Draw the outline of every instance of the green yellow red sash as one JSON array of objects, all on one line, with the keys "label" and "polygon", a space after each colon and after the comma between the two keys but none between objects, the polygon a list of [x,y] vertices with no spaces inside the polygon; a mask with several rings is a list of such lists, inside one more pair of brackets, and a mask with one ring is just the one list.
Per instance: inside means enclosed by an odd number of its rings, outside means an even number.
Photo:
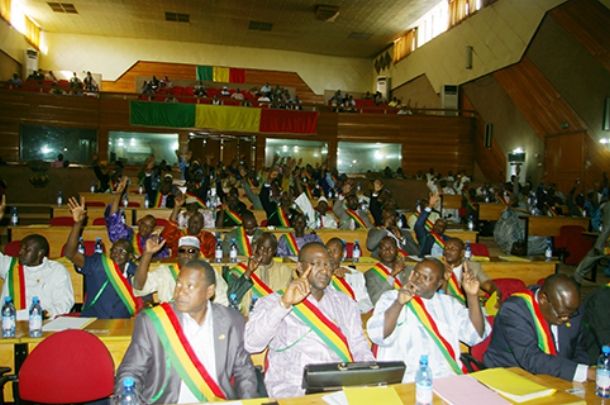
[{"label": "green yellow red sash", "polygon": [[[381,263],[377,263],[377,264],[369,270],[373,271],[382,281],[386,282],[388,277],[391,275],[391,270]],[[395,277],[394,280],[394,287],[399,290],[402,286],[402,284],[398,278],[399,277]]]},{"label": "green yellow red sash", "polygon": [[[424,225],[427,230],[428,230],[432,229],[434,224],[433,223],[429,218],[426,218],[425,225]],[[418,212],[416,212],[412,215],[414,215],[417,220],[421,214]]]},{"label": "green yellow red sash", "polygon": [[576,207],[581,217],[582,216],[584,215],[584,211],[583,207],[579,206],[581,205],[576,205]]},{"label": "green yellow red sash", "polygon": [[227,400],[225,395],[198,358],[186,337],[183,331],[182,327],[171,306],[166,302],[154,308],[148,309],[145,312],[150,318],[156,330],[160,340],[173,367],[190,390],[199,402],[213,402],[217,400]]},{"label": "green yellow red sash", "polygon": [[347,282],[344,277],[338,277],[334,275],[333,275],[332,279],[331,284],[335,289],[346,294],[352,298],[352,299],[356,301],[355,294],[352,288]]},{"label": "green yellow red sash", "polygon": [[204,209],[206,208],[206,204],[205,203],[200,197],[193,193],[187,191],[185,194],[186,197],[195,198],[196,200],[197,206],[202,209]]},{"label": "green yellow red sash", "polygon": [[557,217],[558,215],[557,211],[551,205],[547,203],[545,203],[546,207],[547,207],[548,211],[551,215],[553,217]]},{"label": "green yellow red sash", "polygon": [[109,180],[109,186],[111,191],[115,191],[118,184],[113,181],[114,180]]},{"label": "green yellow red sash", "polygon": [[426,309],[420,296],[415,296],[406,304],[408,309],[411,310],[422,324],[427,332],[438,347],[446,360],[454,372],[459,375],[468,373],[464,365],[460,367],[456,360],[456,354],[450,343],[441,335],[435,322]]},{"label": "green yellow red sash", "polygon": [[313,193],[311,188],[307,183],[305,186],[305,192],[308,198],[311,200],[314,198]]},{"label": "green yellow red sash", "polygon": [[309,172],[305,171],[304,173],[304,177],[308,179],[309,181],[312,177],[311,174]]},{"label": "green yellow red sash", "polygon": [[224,211],[225,211],[225,215],[226,215],[238,226],[242,225],[242,217],[236,212],[227,207]]},{"label": "green yellow red sash", "polygon": [[243,227],[239,227],[237,230],[237,242],[240,248],[241,253],[246,256],[250,258],[253,254],[253,252],[252,247],[249,239]]},{"label": "green yellow red sash", "polygon": [[447,287],[449,294],[457,299],[463,304],[465,305],[466,303],[466,298],[464,294],[463,290],[458,282],[457,278],[454,272],[452,274],[448,282],[448,286]]},{"label": "green yellow red sash", "polygon": [[[252,288],[254,293],[259,297],[263,297],[273,293],[273,290],[262,281],[256,274],[252,273],[251,278],[253,284]],[[243,263],[239,263],[231,269],[236,272],[240,277],[247,271],[247,265]]]},{"label": "green yellow red sash", "polygon": [[277,211],[278,219],[279,217],[280,225],[283,227],[290,227],[290,222],[287,214],[285,210],[282,208],[278,206]]},{"label": "green yellow red sash", "polygon": [[353,219],[356,225],[356,229],[360,228],[365,229],[367,229],[367,226],[363,220],[358,214],[355,210],[349,209],[345,210],[349,216]]},{"label": "green yellow red sash", "polygon": [[118,266],[111,258],[104,254],[101,254],[101,261],[107,276],[115,291],[128,310],[132,317],[136,311],[136,300],[131,286],[128,281],[123,275]]},{"label": "green yellow red sash", "polygon": [[161,192],[157,192],[154,203],[153,202],[153,207],[161,208],[162,207],[163,199],[163,195]]},{"label": "green yellow red sash", "polygon": [[468,206],[473,210],[477,210],[477,207],[475,206],[473,201],[471,197],[468,192],[464,192],[463,195],[463,196],[466,200],[467,206]]},{"label": "green yellow red sash", "polygon": [[253,181],[250,177],[246,177],[247,182],[250,187],[256,187]]},{"label": "green yellow red sash", "polygon": [[176,263],[174,264],[170,264],[168,267],[172,276],[175,281],[177,281],[181,268],[181,267],[180,263]]},{"label": "green yellow red sash", "polygon": [[507,201],[503,195],[499,194],[498,193],[497,197],[500,202],[505,206],[508,207],[509,205],[509,201]]},{"label": "green yellow red sash", "polygon": [[27,309],[26,294],[25,287],[26,289],[26,284],[24,272],[24,266],[19,265],[18,258],[12,258],[10,263],[8,272],[6,278],[8,281],[8,290],[10,297],[12,297],[14,304],[16,310],[20,310]]},{"label": "green yellow red sash", "polygon": [[441,249],[444,249],[445,247],[445,242],[440,235],[433,231],[429,231],[429,235],[433,238],[434,243],[438,245]]},{"label": "green yellow red sash", "polygon": [[287,246],[291,254],[289,255],[294,256],[298,256],[300,251],[299,247],[298,246],[296,238],[294,233],[283,234],[282,236],[286,241]]},{"label": "green yellow red sash", "polygon": [[553,338],[548,324],[542,314],[539,305],[534,296],[533,292],[528,290],[521,292],[515,293],[512,295],[523,299],[525,302],[532,316],[538,337],[538,346],[544,353],[552,355],[557,355],[557,354]]},{"label": "green yellow red sash", "polygon": [[[353,356],[350,350],[347,339],[339,327],[323,313],[307,298],[300,303],[292,307],[293,313],[308,326],[345,362],[353,362]],[[279,296],[283,295],[284,291],[278,291]]]},{"label": "green yellow red sash", "polygon": [[134,232],[132,235],[130,242],[131,246],[132,246],[134,255],[138,256],[142,256],[142,255],[144,251],[139,234]]}]

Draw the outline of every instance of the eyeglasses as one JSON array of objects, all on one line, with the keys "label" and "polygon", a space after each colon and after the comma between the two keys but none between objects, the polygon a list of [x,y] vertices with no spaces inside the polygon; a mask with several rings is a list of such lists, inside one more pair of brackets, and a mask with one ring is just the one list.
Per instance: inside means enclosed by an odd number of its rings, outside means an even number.
[{"label": "eyeglasses", "polygon": [[316,269],[321,269],[330,270],[334,269],[335,266],[331,263],[322,263],[304,262],[300,262],[309,265]]},{"label": "eyeglasses", "polygon": [[557,319],[562,320],[566,320],[571,319],[579,315],[579,311],[578,309],[572,313],[570,314],[559,314],[559,313],[556,309],[548,296],[547,295],[547,300],[552,311]]},{"label": "eyeglasses", "polygon": [[195,248],[179,248],[178,251],[178,253],[184,253],[193,254],[199,251]]}]

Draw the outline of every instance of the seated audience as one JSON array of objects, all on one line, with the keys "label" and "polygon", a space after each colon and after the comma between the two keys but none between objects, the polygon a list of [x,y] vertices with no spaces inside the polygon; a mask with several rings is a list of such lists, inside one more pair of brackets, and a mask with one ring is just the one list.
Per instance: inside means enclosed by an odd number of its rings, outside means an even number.
[{"label": "seated audience", "polygon": [[14,73],[12,77],[12,78],[7,81],[9,85],[17,86],[21,86],[23,83],[23,82],[17,73]]},{"label": "seated audience", "polygon": [[231,95],[231,99],[243,101],[241,100],[244,100],[244,96],[240,89],[239,88]]},{"label": "seated audience", "polygon": [[232,240],[235,239],[238,251],[238,255],[249,257],[253,255],[253,247],[256,245],[258,238],[265,232],[258,227],[257,221],[254,215],[251,211],[245,211],[242,216],[242,223],[240,225],[224,235],[222,246],[224,255],[229,257]]},{"label": "seated audience", "polygon": [[297,212],[292,219],[292,225],[294,228],[294,232],[284,234],[279,238],[277,257],[294,257],[298,256],[301,248],[306,244],[312,242],[317,242],[322,243],[321,239],[316,233],[305,234],[305,230],[307,225],[305,215]]},{"label": "seated audience", "polygon": [[407,366],[403,379],[403,383],[413,382],[419,366],[419,360],[422,354],[427,354],[434,379],[464,373],[465,369],[460,360],[460,341],[472,346],[482,342],[490,332],[491,328],[485,319],[478,301],[479,282],[465,265],[462,287],[466,293],[469,306],[467,308],[451,297],[437,292],[443,282],[444,269],[442,263],[435,259],[425,259],[418,263],[410,274],[407,283],[395,290],[384,293],[377,303],[373,315],[367,322],[367,331],[372,342],[378,345],[377,359],[381,361],[404,361]]},{"label": "seated audience", "polygon": [[375,304],[384,292],[396,289],[400,289],[407,281],[413,266],[407,266],[398,251],[396,239],[388,236],[380,240],[378,253],[380,261],[364,273],[367,290],[373,304]]},{"label": "seated audience", "polygon": [[220,91],[220,95],[224,97],[229,97],[230,95],[230,91],[229,91],[227,86],[223,86],[222,90]]},{"label": "seated audience", "polygon": [[218,211],[216,221],[216,228],[230,228],[241,225],[243,219],[242,217],[245,212],[248,211],[246,205],[240,201],[238,189],[233,186],[226,195],[224,201],[224,209]]},{"label": "seated audience", "polygon": [[368,229],[373,227],[369,217],[369,211],[360,209],[360,204],[358,198],[355,194],[352,194],[353,188],[351,181],[344,184],[342,189],[343,193],[335,202],[333,206],[333,211],[339,222],[339,229],[345,230]]},{"label": "seated audience", "polygon": [[85,86],[84,87],[85,91],[96,91],[98,90],[98,86],[95,80],[92,76],[91,72],[87,71],[85,79],[83,81]]},{"label": "seated audience", "polygon": [[[244,341],[246,350],[252,353],[258,353],[269,347],[267,358],[268,366],[265,373],[265,384],[270,398],[282,398],[303,395],[304,391],[301,386],[304,365],[337,362],[373,361],[374,359],[363,332],[360,314],[357,304],[346,295],[329,287],[334,266],[324,245],[317,243],[311,243],[302,247],[296,269],[299,278],[292,281],[282,294],[276,292],[259,299],[247,324]],[[312,322],[333,322],[337,327],[332,336],[326,336],[321,329],[311,327]],[[326,342],[331,338],[339,343],[332,347]],[[311,308],[318,308],[314,313]]]},{"label": "seated audience", "polygon": [[419,216],[414,226],[414,229],[421,249],[420,256],[423,257],[427,255],[438,257],[442,256],[445,243],[449,237],[444,233],[448,224],[441,218],[436,219],[432,228],[428,230],[426,227],[426,223],[433,209],[440,201],[439,193],[431,193],[427,206]]},{"label": "seated audience", "polygon": [[379,257],[379,252],[378,252],[380,241],[387,237],[395,239],[399,253],[405,256],[409,255],[414,256],[420,254],[420,249],[418,245],[414,240],[409,230],[401,229],[397,227],[397,215],[394,210],[384,209],[382,212],[382,226],[378,228],[373,227],[368,230],[366,244],[367,249],[371,252],[371,257]]},{"label": "seated audience", "polygon": [[260,196],[260,200],[267,215],[267,225],[282,227],[291,227],[294,215],[298,213],[292,206],[293,201],[289,192],[285,191],[282,192],[279,198],[279,204],[276,204],[271,201],[270,197],[272,186],[279,174],[279,169],[275,168],[270,171],[270,172],[266,182],[261,188],[259,196]]},{"label": "seated audience", "polygon": [[58,159],[51,163],[51,168],[63,168],[64,158],[63,154],[59,153],[57,157],[57,158]]},{"label": "seated audience", "polygon": [[199,260],[194,260],[185,265],[178,277],[172,303],[166,303],[142,312],[136,319],[132,340],[117,371],[115,389],[115,396],[121,392],[124,380],[128,377],[134,378],[136,391],[144,403],[167,404],[197,403],[252,398],[257,397],[257,378],[249,354],[245,351],[243,342],[244,318],[234,311],[210,302],[215,293],[216,275],[209,263]]},{"label": "seated audience", "polygon": [[595,367],[588,367],[589,359],[583,341],[583,331],[581,305],[578,287],[572,278],[564,274],[554,274],[546,279],[542,286],[530,286],[527,291],[514,294],[505,300],[496,316],[491,341],[483,359],[487,367],[520,367],[533,374],[545,374],[571,381],[582,382],[588,380],[595,381]]}]

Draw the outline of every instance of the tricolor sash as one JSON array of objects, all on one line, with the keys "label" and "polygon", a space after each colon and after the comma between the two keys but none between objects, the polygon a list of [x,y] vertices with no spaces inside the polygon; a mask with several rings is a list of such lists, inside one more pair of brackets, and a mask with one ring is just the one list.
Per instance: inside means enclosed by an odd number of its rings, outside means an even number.
[{"label": "tricolor sash", "polygon": [[310,186],[308,185],[309,184],[305,185],[305,192],[308,198],[308,199],[313,200],[314,196]]},{"label": "tricolor sash", "polygon": [[11,260],[6,278],[8,281],[8,290],[10,297],[12,297],[14,304],[16,310],[22,310],[28,308],[26,300],[26,284],[23,265],[19,265],[18,258],[14,257]]},{"label": "tricolor sash", "polygon": [[[256,274],[252,273],[250,277],[253,283],[252,289],[255,294],[259,297],[263,297],[273,293],[273,290],[260,279]],[[230,270],[234,271],[241,277],[247,270],[247,265],[243,263],[239,263]]]},{"label": "tricolor sash", "polygon": [[298,256],[300,251],[300,250],[298,246],[296,238],[294,233],[283,234],[282,236],[286,241],[287,246],[291,254],[291,256]]},{"label": "tricolor sash", "polygon": [[143,255],[144,250],[139,233],[136,234],[134,231],[130,240],[131,247],[132,245],[134,255],[138,256],[138,257]]},{"label": "tricolor sash", "polygon": [[464,191],[463,196],[466,200],[467,206],[471,208],[473,210],[477,210],[477,207],[475,206],[473,201],[471,197],[468,192],[465,192]]},{"label": "tricolor sash", "polygon": [[[339,327],[331,320],[317,307],[307,298],[300,303],[292,307],[293,313],[316,333],[344,362],[353,362],[353,356],[350,350],[347,339]],[[284,291],[280,290],[277,294],[283,295]]]},{"label": "tricolor sash", "polygon": [[252,248],[251,243],[243,227],[239,227],[237,230],[237,242],[241,251],[242,255],[249,257],[253,256],[253,252]]},{"label": "tricolor sash", "polygon": [[544,353],[552,355],[557,355],[555,344],[548,324],[542,314],[539,305],[534,296],[533,292],[528,290],[521,292],[515,293],[512,295],[523,299],[532,316],[537,333],[538,339],[538,346]]},{"label": "tricolor sash", "polygon": [[367,229],[367,226],[363,220],[358,214],[355,210],[349,209],[346,210],[346,211],[350,218],[353,219],[356,225],[356,229],[360,228],[365,229]]},{"label": "tricolor sash", "polygon": [[[425,225],[426,230],[430,230],[432,229],[434,224],[433,223],[429,218],[426,218]],[[420,215],[420,212],[416,212],[412,215],[414,215],[416,219],[418,219]]]},{"label": "tricolor sash", "polygon": [[163,199],[163,195],[161,192],[157,192],[154,203],[153,202],[153,207],[161,208],[162,207]]},{"label": "tricolor sash", "polygon": [[285,210],[279,206],[278,207],[276,213],[277,213],[281,227],[290,227],[290,221],[287,214]]},{"label": "tricolor sash", "polygon": [[352,288],[345,279],[344,277],[338,277],[334,275],[333,274],[331,284],[336,290],[344,293],[351,297],[354,301],[355,299],[356,301],[355,294]]},{"label": "tricolor sash", "polygon": [[318,229],[322,229],[324,228],[323,217],[320,213],[316,211],[315,215],[316,217],[316,224],[318,225]]},{"label": "tricolor sash", "polygon": [[253,181],[250,177],[246,177],[247,182],[250,187],[252,188],[256,187]]},{"label": "tricolor sash", "polygon": [[508,207],[509,205],[509,201],[507,201],[503,195],[499,194],[498,193],[497,197],[500,202],[505,206]]},{"label": "tricolor sash", "polygon": [[429,235],[433,238],[434,243],[438,245],[441,249],[444,249],[445,247],[445,242],[440,235],[433,231],[429,231]]},{"label": "tricolor sash", "polygon": [[[382,281],[386,282],[388,277],[391,275],[391,270],[386,267],[386,266],[379,262],[373,267],[370,270],[374,272]],[[394,288],[399,290],[402,286],[402,284],[398,278],[399,277],[394,277]]]},{"label": "tricolor sash", "polygon": [[580,216],[584,216],[584,211],[583,207],[580,207],[582,206],[576,204],[576,207],[578,211]]},{"label": "tricolor sash", "polygon": [[238,226],[242,225],[242,217],[236,212],[227,207],[224,211],[225,211],[225,215],[227,216]]},{"label": "tricolor sash", "polygon": [[226,396],[222,391],[219,386],[213,379],[198,358],[186,337],[178,319],[171,306],[167,303],[163,303],[154,308],[148,309],[145,312],[150,318],[156,330],[160,340],[173,367],[199,402],[210,402],[218,400],[226,400]]},{"label": "tricolor sash", "polygon": [[176,281],[177,281],[181,268],[181,267],[180,263],[174,263],[176,264],[172,264],[168,265],[168,267],[172,276],[172,278]]},{"label": "tricolor sash", "polygon": [[551,217],[557,217],[558,215],[557,211],[551,205],[547,203],[545,203],[546,207],[547,207],[548,211],[551,215]]},{"label": "tricolor sash", "polygon": [[448,282],[448,286],[447,287],[449,294],[457,299],[463,304],[465,305],[466,303],[466,298],[464,294],[464,292],[459,283],[455,274],[453,272]]},{"label": "tricolor sash", "polygon": [[136,313],[136,299],[133,293],[132,287],[120,270],[118,266],[109,256],[102,254],[101,256],[101,260],[103,267],[110,282],[114,288],[116,293],[124,304],[132,317]]},{"label": "tricolor sash", "polygon": [[185,195],[187,197],[195,198],[196,200],[197,206],[202,209],[206,209],[206,205],[204,201],[198,196],[195,194],[190,192],[186,192]]},{"label": "tricolor sash", "polygon": [[426,331],[435,343],[454,372],[459,375],[468,373],[464,365],[460,367],[456,359],[456,355],[454,350],[450,343],[441,335],[435,322],[426,309],[420,296],[414,296],[406,305],[409,310],[411,310],[421,323]]}]

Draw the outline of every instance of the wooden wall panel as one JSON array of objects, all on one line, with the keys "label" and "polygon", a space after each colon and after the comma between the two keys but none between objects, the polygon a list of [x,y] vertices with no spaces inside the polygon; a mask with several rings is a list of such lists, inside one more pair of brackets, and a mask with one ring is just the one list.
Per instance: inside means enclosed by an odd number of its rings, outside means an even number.
[{"label": "wooden wall panel", "polygon": [[601,181],[604,172],[610,177],[610,152],[606,146],[595,141],[589,136],[585,136],[584,141],[583,155],[584,157],[584,178],[582,178],[583,189],[586,190],[594,188],[594,180],[597,179]]},{"label": "wooden wall panel", "polygon": [[571,189],[576,179],[583,179],[584,173],[583,157],[584,149],[584,141],[587,136],[583,131],[578,133],[568,134],[547,137],[545,148],[546,152],[545,167],[548,173],[547,180],[556,184],[558,189],[565,194]]},{"label": "wooden wall panel", "polygon": [[246,69],[246,77],[245,82],[248,84],[252,84],[262,86],[268,82],[270,85],[274,86],[278,84],[283,87],[293,87],[296,91],[296,95],[305,103],[316,104],[320,104],[324,102],[324,95],[316,95],[298,73],[294,72],[288,72],[264,70]]},{"label": "wooden wall panel", "polygon": [[556,8],[550,11],[549,15],[563,27],[568,32],[594,57],[608,70],[610,70],[610,10],[597,0],[571,0]]},{"label": "wooden wall panel", "polygon": [[[474,153],[475,159],[485,176],[487,180],[494,182],[504,182],[504,173],[506,166],[506,157],[494,137],[491,138],[491,148],[485,148],[486,124],[478,113],[474,123]],[[466,110],[475,110],[474,106],[466,94],[462,90],[461,95],[462,108]]]}]

